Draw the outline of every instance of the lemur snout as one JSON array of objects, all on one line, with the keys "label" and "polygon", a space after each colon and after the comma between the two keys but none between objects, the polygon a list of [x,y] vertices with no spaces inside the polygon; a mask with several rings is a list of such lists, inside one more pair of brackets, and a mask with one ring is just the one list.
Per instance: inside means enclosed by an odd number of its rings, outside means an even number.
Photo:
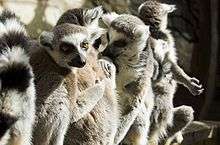
[{"label": "lemur snout", "polygon": [[1,140],[2,135],[3,137],[6,132],[18,119],[17,117],[9,115],[10,114],[0,113],[0,138]]},{"label": "lemur snout", "polygon": [[80,68],[84,67],[86,63],[86,59],[83,57],[79,55],[77,56],[71,60],[68,64],[69,65],[73,67],[77,67]]}]

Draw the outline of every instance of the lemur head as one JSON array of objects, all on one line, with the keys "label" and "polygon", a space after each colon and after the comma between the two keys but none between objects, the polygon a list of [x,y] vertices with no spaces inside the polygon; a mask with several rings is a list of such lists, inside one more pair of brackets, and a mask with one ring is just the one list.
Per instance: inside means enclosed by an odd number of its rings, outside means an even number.
[{"label": "lemur head", "polygon": [[40,41],[41,45],[45,46],[46,49],[53,59],[59,66],[67,68],[72,70],[74,68],[82,68],[86,63],[87,56],[88,50],[92,48],[91,46],[94,41],[94,39],[96,39],[102,34],[98,31],[94,33],[90,31],[85,27],[73,24],[65,23],[60,25],[55,26],[53,30],[50,32],[43,32],[40,37]]},{"label": "lemur head", "polygon": [[[91,8],[93,9],[80,8],[71,9],[65,12],[59,19],[57,23],[57,26],[65,23],[73,24],[77,25],[84,26],[88,29],[90,30],[90,32],[94,33],[98,31],[100,31],[101,28],[100,28],[98,23],[101,16],[102,16],[103,12],[102,6],[97,6],[99,7]],[[102,43],[106,43],[103,40],[102,36],[100,39],[93,39],[96,41],[93,46],[95,48],[101,51],[105,46],[106,45]]]},{"label": "lemur head", "polygon": [[98,21],[102,15],[103,13],[102,6],[99,6],[91,9],[87,9],[79,8],[71,9],[65,12],[60,18],[57,23],[57,25],[64,24],[62,23],[67,23],[79,25],[87,27],[91,27],[95,28],[98,27]]},{"label": "lemur head", "polygon": [[139,10],[138,8],[139,13],[139,17],[143,20],[146,25],[149,25],[161,30],[163,30],[167,28],[168,17],[169,16],[167,15],[177,9],[175,5],[171,5],[162,3],[155,1],[147,0],[149,1],[147,1],[140,5]]},{"label": "lemur head", "polygon": [[149,35],[149,27],[144,24],[139,18],[131,15],[125,14],[119,15],[115,13],[111,13],[103,16],[103,20],[104,22],[109,28],[108,34],[109,38],[109,43],[103,54],[104,55],[108,56],[113,59],[122,58],[129,59],[127,60],[131,62],[136,61],[139,56],[140,52],[145,48],[147,39],[148,39]]}]

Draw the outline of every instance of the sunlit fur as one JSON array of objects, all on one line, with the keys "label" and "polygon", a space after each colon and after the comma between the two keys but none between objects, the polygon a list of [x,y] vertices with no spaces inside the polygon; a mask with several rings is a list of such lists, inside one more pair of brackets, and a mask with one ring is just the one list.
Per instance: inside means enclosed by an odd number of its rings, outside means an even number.
[{"label": "sunlit fur", "polygon": [[[32,54],[31,61],[36,78],[37,98],[37,108],[38,112],[37,117],[38,122],[37,122],[34,133],[34,145],[47,145],[51,144],[56,145],[70,145],[74,144],[87,145],[94,145],[113,144],[113,142],[118,122],[118,117],[119,111],[117,107],[117,98],[115,90],[115,67],[110,62],[102,60],[102,64],[106,62],[109,68],[108,72],[110,76],[106,76],[99,64],[100,63],[97,57],[98,51],[92,47],[93,39],[101,37],[99,29],[95,32],[89,31],[87,27],[65,22],[54,27],[52,31],[43,33],[40,37],[40,42],[42,46],[38,46],[40,51],[37,51]],[[64,53],[61,50],[61,43],[67,43],[71,53]],[[78,67],[74,64],[78,61],[81,61],[82,58],[86,63]],[[82,48],[81,43],[84,41],[88,42],[88,49]],[[73,65],[68,64],[74,59]]]},{"label": "sunlit fur", "polygon": [[33,80],[34,80],[32,69],[29,63],[28,48],[28,36],[23,24],[19,20],[15,15],[15,14],[5,9],[0,15],[0,72],[0,145],[31,145],[32,134],[32,130],[35,118],[35,88]]},{"label": "sunlit fur", "polygon": [[[149,140],[155,144],[158,144],[159,140],[168,135],[173,139],[176,136],[175,133],[183,130],[193,119],[193,109],[190,107],[186,107],[182,106],[177,109],[173,107],[173,100],[174,94],[176,90],[176,83],[182,84],[188,88],[190,92],[194,95],[200,95],[203,91],[202,87],[197,79],[189,76],[178,66],[177,61],[175,44],[174,39],[171,33],[167,28],[168,18],[168,14],[172,12],[176,9],[174,5],[170,5],[161,3],[154,1],[145,1],[139,8],[139,16],[145,23],[145,24],[150,26],[151,34],[150,45],[154,52],[154,57],[157,61],[159,65],[159,70],[157,78],[153,82],[154,93],[156,97],[155,100],[155,108],[152,114],[152,122],[150,135]],[[179,120],[174,120],[176,115],[175,113],[188,109],[188,111],[182,111],[187,113],[183,113],[183,117],[185,121],[185,125],[181,124],[182,123],[178,124]],[[177,133],[179,137],[182,133]],[[167,133],[167,128],[169,129]],[[168,142],[173,142],[169,140]]]},{"label": "sunlit fur", "polygon": [[151,80],[153,76],[154,65],[153,62],[153,54],[151,50],[147,46],[147,40],[149,36],[149,27],[144,24],[140,19],[134,16],[125,14],[119,15],[115,13],[111,13],[103,16],[103,20],[105,24],[109,27],[108,33],[109,37],[109,43],[106,49],[102,54],[110,58],[117,67],[116,84],[119,95],[119,100],[120,108],[122,112],[121,121],[118,131],[115,138],[115,145],[121,142],[126,135],[126,137],[123,141],[129,144],[146,145],[147,143],[147,139],[148,131],[150,123],[150,115],[153,108],[153,99],[154,99],[152,91]]}]

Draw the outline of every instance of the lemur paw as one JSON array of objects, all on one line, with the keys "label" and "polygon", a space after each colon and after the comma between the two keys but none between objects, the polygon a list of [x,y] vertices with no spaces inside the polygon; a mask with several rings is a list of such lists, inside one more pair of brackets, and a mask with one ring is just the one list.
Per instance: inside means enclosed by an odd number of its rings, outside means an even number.
[{"label": "lemur paw", "polygon": [[198,79],[194,78],[190,78],[189,81],[189,87],[188,87],[190,92],[195,96],[198,95],[200,95],[204,90],[203,86],[201,85]]},{"label": "lemur paw", "polygon": [[111,78],[110,79],[115,77],[116,69],[113,63],[108,60],[104,59],[99,59],[99,63],[107,78]]},{"label": "lemur paw", "polygon": [[184,138],[183,137],[182,132],[178,132],[177,134],[176,132],[176,136],[175,139],[178,144],[181,144],[182,143]]}]

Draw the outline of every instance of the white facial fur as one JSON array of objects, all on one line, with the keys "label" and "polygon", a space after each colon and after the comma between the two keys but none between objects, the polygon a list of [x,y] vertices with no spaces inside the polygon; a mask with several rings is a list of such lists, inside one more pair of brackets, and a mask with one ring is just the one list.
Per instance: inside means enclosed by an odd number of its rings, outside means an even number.
[{"label": "white facial fur", "polygon": [[50,55],[53,57],[57,64],[58,64],[63,67],[69,68],[70,69],[74,69],[73,67],[68,65],[68,61],[69,63],[75,56],[75,55],[79,54],[81,57],[86,58],[86,51],[82,49],[80,45],[83,41],[87,39],[89,37],[85,34],[81,33],[77,33],[73,34],[70,34],[63,37],[60,41],[60,43],[63,42],[67,42],[75,46],[75,49],[78,49],[73,51],[77,53],[65,54],[61,53],[59,49],[59,45],[51,51],[49,51]]}]

